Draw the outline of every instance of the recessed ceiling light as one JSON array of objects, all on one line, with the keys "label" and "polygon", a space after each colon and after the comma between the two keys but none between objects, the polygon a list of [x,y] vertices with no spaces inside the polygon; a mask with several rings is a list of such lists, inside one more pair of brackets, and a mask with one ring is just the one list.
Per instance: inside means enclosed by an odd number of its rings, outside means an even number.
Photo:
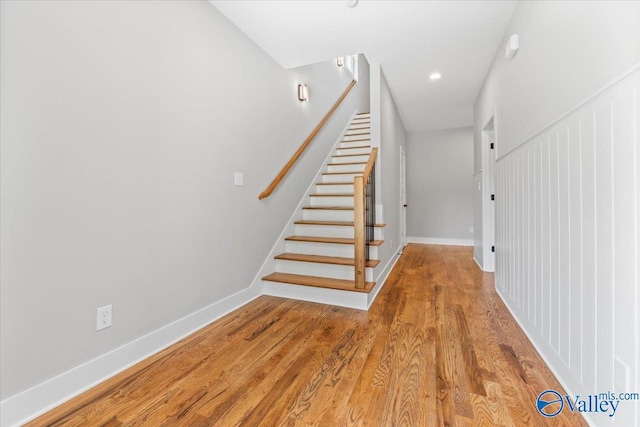
[{"label": "recessed ceiling light", "polygon": [[349,7],[355,7],[358,2],[358,0],[345,0],[346,5]]},{"label": "recessed ceiling light", "polygon": [[440,73],[437,72],[433,72],[429,77],[430,80],[438,80],[442,77]]}]

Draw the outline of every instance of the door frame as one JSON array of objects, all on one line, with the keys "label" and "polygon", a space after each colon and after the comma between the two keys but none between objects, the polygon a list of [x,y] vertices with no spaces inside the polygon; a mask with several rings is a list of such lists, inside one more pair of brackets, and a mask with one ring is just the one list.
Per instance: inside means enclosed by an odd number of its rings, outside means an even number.
[{"label": "door frame", "polygon": [[399,156],[400,164],[400,211],[400,218],[401,248],[404,248],[407,244],[407,207],[406,184],[406,154],[404,148],[400,145],[400,158]]},{"label": "door frame", "polygon": [[496,246],[496,204],[495,197],[492,198],[496,191],[496,158],[497,148],[496,125],[495,114],[493,114],[486,123],[482,131],[483,172],[483,200],[482,204],[483,216],[483,271],[495,272],[496,259],[495,252],[491,249]]}]

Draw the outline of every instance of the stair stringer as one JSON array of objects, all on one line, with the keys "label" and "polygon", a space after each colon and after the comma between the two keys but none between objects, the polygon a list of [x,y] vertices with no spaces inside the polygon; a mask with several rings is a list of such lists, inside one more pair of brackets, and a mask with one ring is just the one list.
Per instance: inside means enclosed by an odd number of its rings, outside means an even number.
[{"label": "stair stringer", "polygon": [[[294,296],[278,295],[268,293],[262,278],[271,272],[275,271],[276,263],[275,256],[281,253],[285,252],[286,243],[285,238],[290,235],[294,234],[295,222],[302,219],[302,208],[304,207],[313,191],[317,182],[321,178],[326,166],[326,165],[334,154],[342,139],[348,130],[352,122],[358,111],[354,109],[345,126],[324,160],[317,173],[312,179],[308,187],[282,231],[252,282],[250,288],[255,289],[259,289],[261,294],[297,299],[308,300],[303,298],[298,298]],[[329,302],[332,298],[326,298],[327,303],[323,300],[309,300],[309,301],[335,305],[342,305]],[[325,289],[341,295],[344,291],[340,291]],[[299,286],[303,289],[308,287]]]}]

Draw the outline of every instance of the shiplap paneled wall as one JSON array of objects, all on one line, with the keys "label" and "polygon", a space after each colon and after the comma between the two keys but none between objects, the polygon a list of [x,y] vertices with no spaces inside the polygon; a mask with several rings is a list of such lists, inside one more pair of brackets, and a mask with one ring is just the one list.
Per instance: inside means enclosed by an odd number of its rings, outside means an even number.
[{"label": "shiplap paneled wall", "polygon": [[[640,300],[638,267],[640,232],[640,71],[636,70],[564,117],[538,135],[497,160],[496,195],[496,287],[524,329],[570,392],[583,395],[605,392],[640,392],[639,314]],[[621,402],[614,418],[601,414],[586,414],[593,425],[640,425],[639,402]],[[626,386],[621,391],[614,381],[614,367],[617,360],[627,367]]]}]

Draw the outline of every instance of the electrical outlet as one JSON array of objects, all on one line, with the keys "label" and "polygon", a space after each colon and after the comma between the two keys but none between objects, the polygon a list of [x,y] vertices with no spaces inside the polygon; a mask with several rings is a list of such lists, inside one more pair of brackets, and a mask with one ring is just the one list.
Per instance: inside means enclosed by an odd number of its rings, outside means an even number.
[{"label": "electrical outlet", "polygon": [[616,356],[614,359],[614,391],[618,392],[622,392],[627,391],[627,385],[628,369],[627,365],[623,362]]},{"label": "electrical outlet", "polygon": [[101,307],[97,308],[97,316],[96,329],[97,331],[106,328],[110,327],[112,324],[112,305],[108,305]]}]

